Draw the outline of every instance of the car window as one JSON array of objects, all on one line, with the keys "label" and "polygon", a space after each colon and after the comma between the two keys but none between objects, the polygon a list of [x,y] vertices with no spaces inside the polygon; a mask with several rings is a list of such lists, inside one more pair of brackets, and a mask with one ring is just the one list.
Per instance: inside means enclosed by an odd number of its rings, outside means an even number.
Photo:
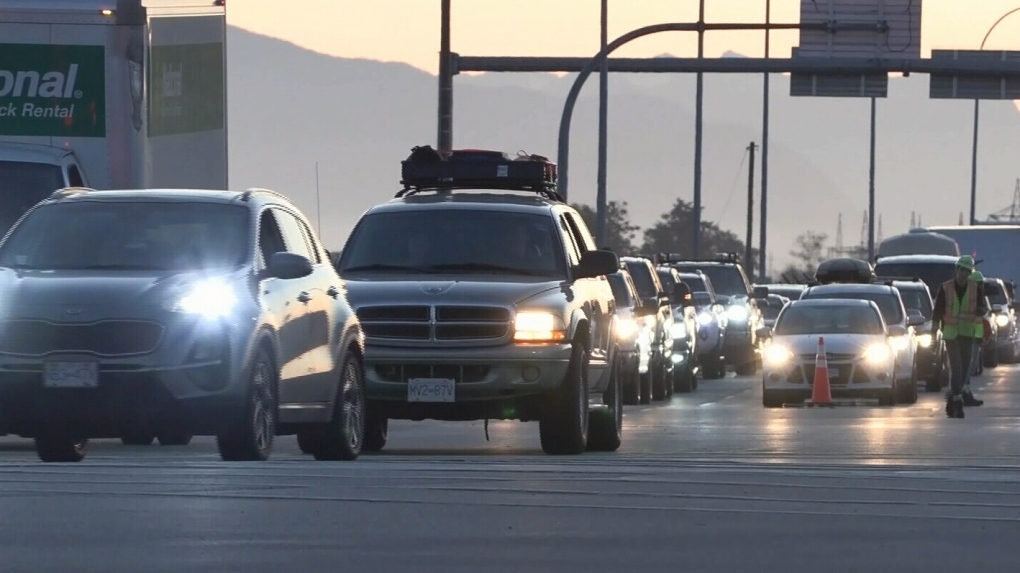
[{"label": "car window", "polygon": [[312,252],[311,247],[300,222],[297,218],[290,213],[280,209],[272,209],[272,212],[282,232],[288,252],[303,256],[314,262],[315,258]]},{"label": "car window", "polygon": [[0,161],[0,196],[4,197],[0,205],[0,236],[4,235],[15,222],[31,208],[60,188],[65,187],[64,174],[61,166],[52,164],[6,161]]},{"label": "car window", "polygon": [[872,309],[863,309],[859,306],[805,306],[789,306],[778,320],[773,330],[776,335],[850,334],[869,335],[883,335],[882,323],[879,315]]},{"label": "car window", "polygon": [[553,217],[548,215],[487,210],[443,209],[424,212],[420,210],[373,213],[365,216],[356,227],[342,252],[339,268],[342,273],[370,271],[439,272],[470,272],[484,274],[496,272],[547,277],[565,277],[566,271],[560,234]]},{"label": "car window", "polygon": [[930,295],[922,290],[899,288],[900,294],[904,306],[908,311],[912,309],[920,311],[926,320],[931,320],[933,315],[933,307]]},{"label": "car window", "polygon": [[954,262],[931,262],[903,263],[883,262],[879,260],[875,266],[875,275],[882,277],[895,277],[918,278],[927,285],[931,293],[936,294],[944,282],[951,280],[954,276]]},{"label": "car window", "polygon": [[850,292],[830,291],[822,293],[809,291],[800,299],[833,299],[856,300],[868,300],[876,303],[886,324],[900,324],[904,319],[900,298],[891,292]]},{"label": "car window", "polygon": [[985,283],[985,293],[991,304],[999,304],[1003,305],[1008,304],[1007,296],[1004,290],[997,281],[989,281]]},{"label": "car window", "polygon": [[700,307],[705,306],[712,304],[712,297],[710,293],[702,291],[692,292],[692,303],[696,306]]},{"label": "car window", "polygon": [[630,273],[640,297],[644,299],[650,298],[658,296],[659,290],[655,275],[643,260],[641,261],[630,261],[625,263],[627,269]]},{"label": "car window", "polygon": [[703,291],[707,292],[707,288],[705,284],[705,281],[700,278],[694,278],[692,277],[688,278],[686,277],[681,280],[688,285],[692,291]]},{"label": "car window", "polygon": [[615,273],[607,276],[617,305],[624,307],[631,307],[635,305],[633,300],[624,275],[619,273]]},{"label": "car window", "polygon": [[701,266],[694,264],[683,264],[679,268],[685,271],[690,271],[699,270],[710,279],[716,294],[722,295],[747,297],[749,293],[742,275],[736,266],[726,265],[707,265]]},{"label": "car window", "polygon": [[40,206],[26,217],[15,229],[0,250],[0,266],[43,270],[114,269],[189,270],[241,265],[249,259],[249,210],[240,206],[203,203],[141,201],[137,202],[77,201]]}]

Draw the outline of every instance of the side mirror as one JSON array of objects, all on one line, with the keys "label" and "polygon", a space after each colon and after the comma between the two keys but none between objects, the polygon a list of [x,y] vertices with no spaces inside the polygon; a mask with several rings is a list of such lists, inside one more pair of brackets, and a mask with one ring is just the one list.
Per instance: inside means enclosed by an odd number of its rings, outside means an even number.
[{"label": "side mirror", "polygon": [[753,288],[752,298],[761,299],[767,299],[769,295],[769,291],[768,287],[757,286]]},{"label": "side mirror", "polygon": [[310,260],[302,255],[286,252],[278,252],[271,255],[267,268],[269,275],[275,278],[286,280],[301,278],[308,276],[313,273],[313,266]]},{"label": "side mirror", "polygon": [[1013,302],[1010,306],[1014,311],[1020,313],[1020,302]]},{"label": "side mirror", "polygon": [[688,284],[681,282],[673,284],[673,297],[684,307],[692,306],[692,293]]},{"label": "side mirror", "polygon": [[917,315],[909,315],[907,321],[908,326],[921,326],[926,322],[923,316]]},{"label": "side mirror", "polygon": [[730,297],[727,295],[721,295],[717,294],[715,298],[717,303],[721,305],[726,306],[730,304]]},{"label": "side mirror", "polygon": [[592,278],[613,274],[620,269],[619,256],[610,251],[600,250],[586,251],[582,256],[579,264],[575,268],[574,273],[575,279]]},{"label": "side mirror", "polygon": [[759,339],[766,340],[772,338],[772,329],[768,327],[762,327],[756,330],[756,335]]},{"label": "side mirror", "polygon": [[887,330],[889,336],[906,336],[908,332],[906,328],[900,325],[890,325]]},{"label": "side mirror", "polygon": [[667,292],[660,292],[658,296],[658,305],[659,307],[671,305],[671,300]]}]

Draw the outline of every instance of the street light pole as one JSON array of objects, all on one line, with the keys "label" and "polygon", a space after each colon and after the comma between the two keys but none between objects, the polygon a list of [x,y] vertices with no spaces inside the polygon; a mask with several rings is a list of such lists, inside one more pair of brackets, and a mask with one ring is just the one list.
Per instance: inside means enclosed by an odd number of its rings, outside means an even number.
[{"label": "street light pole", "polygon": [[[692,250],[694,259],[700,259],[702,207],[702,156],[703,102],[703,73],[699,71],[696,75],[696,99],[694,175],[693,240]],[[705,0],[700,0],[699,4],[698,35],[698,60],[702,59],[704,55],[704,48]]]},{"label": "street light pole", "polygon": [[[608,138],[608,59],[603,57],[600,70],[599,116],[597,189],[596,210],[596,240],[598,246],[606,246],[607,200],[607,170]],[[601,0],[601,34],[600,53],[605,51],[608,43],[608,0]]]},{"label": "street light pole", "polygon": [[[768,165],[770,100],[769,95],[770,74],[766,72],[764,76],[763,101],[763,129],[761,147],[761,175],[759,239],[758,276],[764,279],[767,270],[771,273],[771,269],[766,269],[767,229]],[[767,26],[772,23],[770,19],[771,7],[771,0],[766,0],[766,13],[765,20],[766,24],[765,37],[764,57],[768,60],[770,53],[770,30]]]}]

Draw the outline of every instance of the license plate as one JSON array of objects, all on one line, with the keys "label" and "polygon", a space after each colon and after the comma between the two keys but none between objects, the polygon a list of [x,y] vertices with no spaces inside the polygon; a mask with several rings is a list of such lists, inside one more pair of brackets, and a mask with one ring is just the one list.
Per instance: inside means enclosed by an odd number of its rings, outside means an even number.
[{"label": "license plate", "polygon": [[408,380],[408,402],[455,402],[455,382],[453,379],[431,378],[412,378]]},{"label": "license plate", "polygon": [[92,388],[98,386],[98,364],[94,361],[55,361],[44,364],[44,386],[54,388]]}]

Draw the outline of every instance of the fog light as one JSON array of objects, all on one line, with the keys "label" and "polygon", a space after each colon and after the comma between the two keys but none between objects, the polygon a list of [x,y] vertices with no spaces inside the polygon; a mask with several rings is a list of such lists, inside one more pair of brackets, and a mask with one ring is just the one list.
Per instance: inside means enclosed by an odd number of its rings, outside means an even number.
[{"label": "fog light", "polygon": [[523,369],[522,374],[523,379],[527,382],[533,383],[539,380],[540,376],[540,369],[535,366],[528,366]]}]

